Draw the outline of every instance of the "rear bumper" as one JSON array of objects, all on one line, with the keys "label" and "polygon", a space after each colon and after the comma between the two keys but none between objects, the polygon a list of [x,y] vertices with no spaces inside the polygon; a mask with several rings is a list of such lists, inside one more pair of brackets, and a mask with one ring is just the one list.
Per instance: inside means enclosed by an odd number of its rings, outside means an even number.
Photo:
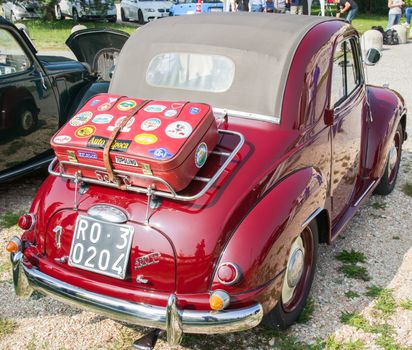
[{"label": "rear bumper", "polygon": [[161,307],[129,302],[124,300],[94,293],[63,282],[41,272],[35,268],[31,268],[23,264],[22,260],[23,256],[20,252],[11,257],[13,268],[13,280],[16,294],[25,297],[30,296],[32,289],[72,305],[104,315],[110,318],[142,326],[167,330],[167,339],[170,345],[179,345],[183,333],[190,333],[211,334],[241,331],[255,327],[261,322],[263,315],[262,305],[258,304],[239,309],[218,312],[206,311],[181,310],[176,306],[177,299],[174,293],[170,295],[166,307]]}]

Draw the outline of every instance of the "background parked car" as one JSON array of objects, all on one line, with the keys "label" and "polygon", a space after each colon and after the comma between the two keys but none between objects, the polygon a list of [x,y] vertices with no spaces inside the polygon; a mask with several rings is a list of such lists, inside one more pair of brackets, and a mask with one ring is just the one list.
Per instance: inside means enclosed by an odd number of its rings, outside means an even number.
[{"label": "background parked car", "polygon": [[75,21],[82,19],[106,19],[110,22],[116,23],[117,19],[117,13],[114,1],[108,0],[99,0],[95,1],[91,0],[59,0],[55,7],[55,11],[56,19],[63,19],[66,17],[71,17]]},{"label": "background parked car", "polygon": [[120,5],[121,7],[121,17],[122,21],[136,20],[141,24],[153,20],[164,17],[169,16],[169,11],[173,4],[171,1],[159,0],[122,0]]},{"label": "background parked car", "polygon": [[11,1],[7,1],[2,4],[3,14],[5,18],[13,22],[18,20],[27,19],[36,19],[41,17],[39,11],[39,3],[36,1],[22,1],[15,0]]},{"label": "background parked car", "polygon": [[223,1],[215,0],[204,0],[200,2],[196,0],[177,0],[170,10],[170,15],[175,16],[186,15],[198,13],[217,12],[222,12],[224,7]]},{"label": "background parked car", "polygon": [[[92,29],[80,31],[73,34],[68,42],[79,61],[74,60],[63,57],[42,56],[38,55],[30,40],[22,30],[18,30],[13,24],[0,17],[0,107],[2,112],[0,116],[0,182],[4,181],[40,167],[48,163],[52,157],[49,141],[51,137],[73,112],[79,104],[83,95],[90,96],[102,91],[107,91],[108,83],[101,79],[109,76],[106,70],[112,67],[116,57],[127,38],[129,34],[117,31]],[[93,45],[87,45],[87,53],[81,52],[81,41],[88,35],[93,35]]]}]

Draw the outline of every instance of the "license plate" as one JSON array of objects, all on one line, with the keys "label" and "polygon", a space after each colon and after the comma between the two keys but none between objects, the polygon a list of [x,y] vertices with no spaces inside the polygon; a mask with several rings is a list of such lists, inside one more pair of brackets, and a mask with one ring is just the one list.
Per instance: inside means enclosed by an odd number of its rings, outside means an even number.
[{"label": "license plate", "polygon": [[222,12],[223,11],[222,8],[210,8],[210,12]]},{"label": "license plate", "polygon": [[130,251],[134,230],[133,226],[105,222],[89,217],[80,215],[77,219],[70,252],[69,261],[69,265],[82,269],[120,279],[124,279],[126,274]]}]

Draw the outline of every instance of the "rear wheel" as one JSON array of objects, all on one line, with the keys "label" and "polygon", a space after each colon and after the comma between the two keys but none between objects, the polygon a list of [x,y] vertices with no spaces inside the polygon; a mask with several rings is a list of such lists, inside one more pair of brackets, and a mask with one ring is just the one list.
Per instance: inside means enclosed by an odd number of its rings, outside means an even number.
[{"label": "rear wheel", "polygon": [[128,22],[129,20],[130,19],[126,17],[125,13],[123,8],[121,8],[121,18],[122,22]]},{"label": "rear wheel", "polygon": [[281,296],[275,308],[268,313],[264,319],[264,323],[268,328],[282,329],[286,329],[296,321],[301,313],[306,303],[314,276],[317,258],[318,236],[318,231],[317,222],[314,220],[307,226],[303,230],[299,236],[292,243],[283,282]]},{"label": "rear wheel", "polygon": [[138,23],[142,25],[144,24],[144,18],[143,14],[141,10],[139,10],[138,13]]},{"label": "rear wheel", "polygon": [[402,127],[399,123],[397,129],[391,143],[387,158],[386,164],[385,171],[383,175],[380,180],[379,185],[375,188],[375,193],[381,195],[386,195],[390,194],[393,190],[395,186],[398,174],[400,164],[402,147],[403,139],[403,131]]},{"label": "rear wheel", "polygon": [[20,135],[27,135],[34,131],[37,125],[38,120],[37,113],[34,107],[29,104],[25,104],[17,108],[16,112],[16,116],[17,128]]}]

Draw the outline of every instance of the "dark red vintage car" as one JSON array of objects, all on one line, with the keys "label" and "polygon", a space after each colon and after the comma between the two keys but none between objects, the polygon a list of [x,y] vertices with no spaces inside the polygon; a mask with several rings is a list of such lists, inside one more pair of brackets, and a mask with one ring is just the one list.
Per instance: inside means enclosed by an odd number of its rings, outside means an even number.
[{"label": "dark red vintage car", "polygon": [[[294,322],[303,309],[314,277],[318,244],[332,242],[372,193],[387,194],[393,190],[399,167],[402,143],[406,138],[406,111],[402,97],[391,89],[366,85],[363,59],[356,30],[341,19],[241,13],[231,13],[169,18],[149,24],[132,36],[122,48],[108,94],[140,99],[201,102],[212,106],[219,130],[218,143],[192,182],[183,191],[159,190],[157,184],[160,180],[145,169],[142,174],[89,165],[97,177],[86,176],[74,153],[68,161],[55,160],[49,168],[51,174],[40,189],[29,212],[20,218],[19,224],[24,230],[21,238],[16,237],[9,243],[17,295],[29,296],[33,289],[70,303],[116,319],[157,329],[145,341],[153,342],[158,329],[166,330],[169,345],[179,344],[183,333],[223,333],[244,330],[264,322],[271,328],[286,328]],[[77,116],[73,125],[79,126],[86,120],[91,125],[75,130],[79,139],[93,134],[98,126],[114,118],[106,113],[103,117]],[[95,146],[107,149],[104,137],[88,139],[90,149],[76,155],[86,158],[99,159]],[[125,129],[121,137],[126,148],[136,142],[155,143],[154,136],[128,135]],[[175,115],[159,102],[145,111],[168,117]],[[124,180],[137,175],[152,184],[146,187]],[[70,174],[64,171],[68,164],[79,166],[80,171]],[[129,100],[117,108],[129,109],[138,102]],[[376,61],[371,50],[364,61],[371,64]],[[54,140],[65,144],[72,137],[65,135]],[[119,159],[125,164],[138,166],[138,161]],[[115,183],[108,172],[118,176]],[[100,98],[90,104],[99,106]]]}]

